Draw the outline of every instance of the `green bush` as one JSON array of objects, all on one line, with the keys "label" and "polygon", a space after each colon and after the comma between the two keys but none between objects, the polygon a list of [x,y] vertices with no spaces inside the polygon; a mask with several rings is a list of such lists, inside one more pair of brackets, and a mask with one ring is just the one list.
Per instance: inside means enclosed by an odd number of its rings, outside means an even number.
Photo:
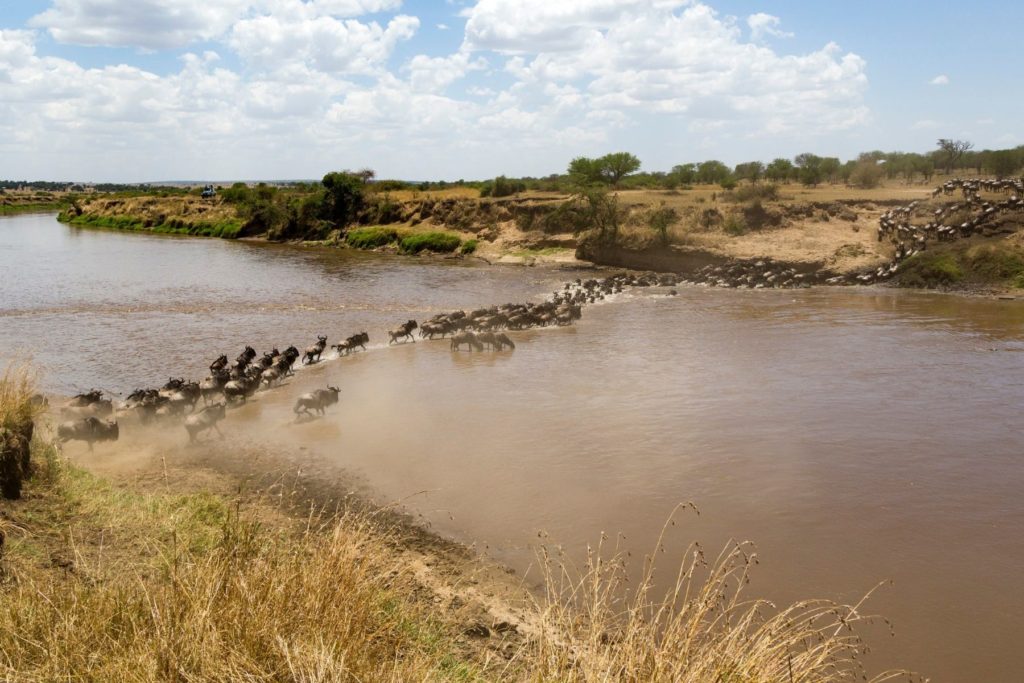
[{"label": "green bush", "polygon": [[402,252],[415,254],[425,250],[438,253],[451,253],[460,247],[461,240],[457,235],[441,232],[427,232],[410,235],[402,239],[400,243],[400,248]]},{"label": "green bush", "polygon": [[930,287],[953,284],[963,279],[964,273],[955,254],[947,252],[926,251],[913,256],[904,263],[902,267],[901,283],[908,286],[917,287]]},{"label": "green bush", "polygon": [[460,249],[460,253],[468,255],[474,253],[478,246],[479,242],[475,238],[464,241]]},{"label": "green bush", "polygon": [[373,249],[388,245],[398,240],[398,234],[395,229],[382,227],[367,227],[353,230],[348,233],[346,237],[346,241],[350,246],[360,249]]}]

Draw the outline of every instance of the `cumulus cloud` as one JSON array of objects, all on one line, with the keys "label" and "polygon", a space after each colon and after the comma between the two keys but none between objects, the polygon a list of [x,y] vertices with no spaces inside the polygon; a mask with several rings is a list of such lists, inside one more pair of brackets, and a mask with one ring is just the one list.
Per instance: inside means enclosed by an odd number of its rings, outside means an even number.
[{"label": "cumulus cloud", "polygon": [[[713,121],[733,130],[827,132],[862,124],[869,114],[862,97],[867,83],[865,60],[832,44],[804,55],[781,55],[764,46],[743,40],[738,26],[703,3],[678,0],[576,0],[554,3],[544,0],[482,0],[468,11],[464,49],[494,51],[510,55],[505,70],[525,85],[542,89],[546,83],[571,83],[587,93],[585,105],[596,110],[613,109],[685,115],[689,125],[699,127]],[[753,15],[751,25],[763,33],[777,30],[778,20],[770,15]]]},{"label": "cumulus cloud", "polygon": [[[41,55],[39,30],[0,31],[0,175],[30,175],[31,164],[78,162],[88,172],[56,171],[62,177],[96,178],[94,163],[107,168],[99,177],[140,178],[133,165],[148,163],[160,171],[144,175],[216,176],[217,168],[234,169],[223,176],[268,177],[303,169],[313,175],[336,167],[339,153],[353,166],[397,164],[407,177],[436,177],[438,157],[469,178],[472,155],[485,173],[546,172],[641,127],[653,139],[685,140],[695,149],[741,138],[828,133],[861,125],[870,117],[863,100],[867,82],[865,60],[832,44],[801,54],[784,54],[761,43],[763,37],[783,37],[779,18],[759,12],[743,21],[720,15],[700,0],[485,0],[460,4],[466,22],[462,45],[452,54],[420,54],[397,46],[416,37],[421,20],[401,12],[401,0],[134,0],[53,0],[51,8],[31,21],[58,41],[159,49],[205,42],[169,73],[157,74],[126,64],[87,69],[71,59]],[[493,168],[502,155],[522,165]]]},{"label": "cumulus cloud", "polygon": [[246,10],[248,3],[244,0],[226,0],[215,2],[204,0],[133,0],[129,3],[118,0],[54,0],[53,6],[31,20],[30,25],[45,29],[59,42],[87,45],[127,46],[151,49],[179,47],[196,40],[207,40],[219,36]]},{"label": "cumulus cloud", "polygon": [[747,22],[750,29],[750,34],[753,41],[758,42],[767,37],[786,38],[793,37],[793,33],[783,31],[779,28],[781,21],[778,17],[764,13],[756,13],[748,17]]},{"label": "cumulus cloud", "polygon": [[198,40],[210,40],[221,36],[239,19],[252,14],[274,14],[299,11],[308,16],[354,17],[369,13],[394,10],[401,6],[400,0],[252,0],[132,0],[54,0],[53,6],[32,19],[31,26],[46,29],[58,42],[88,45],[121,46],[155,49],[181,47]]},{"label": "cumulus cloud", "polygon": [[383,27],[375,22],[364,23],[354,19],[340,19],[310,12],[306,4],[296,1],[280,12],[243,19],[235,24],[227,42],[247,63],[262,69],[275,70],[284,65],[300,62],[323,72],[354,74],[371,74],[377,72],[388,58],[398,42],[412,38],[419,26],[419,21],[415,16],[399,15],[393,18]]},{"label": "cumulus cloud", "polygon": [[950,80],[946,74],[940,74],[930,80],[929,83],[936,86],[944,86],[949,84]]}]

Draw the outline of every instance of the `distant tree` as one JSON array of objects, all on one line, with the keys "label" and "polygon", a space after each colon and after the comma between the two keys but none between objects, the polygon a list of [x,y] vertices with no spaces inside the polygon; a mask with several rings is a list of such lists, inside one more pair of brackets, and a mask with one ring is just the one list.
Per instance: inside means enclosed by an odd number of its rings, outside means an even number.
[{"label": "distant tree", "polygon": [[767,167],[765,173],[766,177],[775,182],[785,182],[792,177],[794,169],[793,163],[784,158],[775,158]]},{"label": "distant tree", "polygon": [[673,166],[668,176],[669,182],[671,183],[687,185],[693,184],[697,179],[697,169],[696,164],[689,163]]},{"label": "distant tree", "polygon": [[363,168],[353,174],[360,178],[363,183],[367,183],[375,178],[376,174],[374,170],[367,168]]},{"label": "distant tree", "polygon": [[857,162],[850,175],[850,183],[858,187],[868,189],[873,188],[878,186],[884,173],[883,165],[869,159],[863,159]]},{"label": "distant tree", "polygon": [[639,158],[627,152],[609,153],[597,160],[600,170],[601,175],[614,187],[618,186],[622,179],[628,175],[636,172],[640,169],[641,165]]},{"label": "distant tree", "polygon": [[321,214],[325,219],[332,221],[341,226],[351,223],[365,204],[364,189],[364,182],[361,175],[348,172],[333,172],[325,175],[322,180],[322,184],[325,190]]},{"label": "distant tree", "polygon": [[697,182],[704,184],[718,184],[731,178],[731,169],[719,160],[709,160],[697,164]]},{"label": "distant tree", "polygon": [[991,172],[993,174],[999,178],[1005,178],[1014,174],[1020,167],[1020,157],[1012,150],[1001,150],[989,153],[986,165]]},{"label": "distant tree", "polygon": [[973,149],[973,143],[965,140],[940,139],[937,141],[939,157],[944,161],[946,173],[949,173],[956,166],[967,151]]},{"label": "distant tree", "polygon": [[576,157],[570,163],[568,169],[568,174],[572,182],[576,185],[582,186],[600,184],[603,180],[602,169],[599,160],[586,157]]},{"label": "distant tree", "polygon": [[836,184],[839,180],[839,174],[842,164],[839,158],[835,157],[823,157],[820,163],[820,170],[824,179],[825,179],[831,184]]},{"label": "distant tree", "polygon": [[734,175],[737,180],[746,180],[751,183],[756,183],[765,175],[765,166],[763,162],[757,161],[752,161],[739,164],[734,168]]},{"label": "distant tree", "polygon": [[801,183],[808,186],[816,186],[821,182],[822,178],[821,164],[822,160],[819,156],[809,153],[802,153],[794,158],[795,165],[799,170],[799,178]]}]

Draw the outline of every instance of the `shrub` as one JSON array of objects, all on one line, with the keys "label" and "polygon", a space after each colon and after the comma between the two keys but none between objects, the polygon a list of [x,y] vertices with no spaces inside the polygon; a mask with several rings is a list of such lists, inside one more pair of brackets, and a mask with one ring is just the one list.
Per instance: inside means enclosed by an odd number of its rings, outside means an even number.
[{"label": "shrub", "polygon": [[746,234],[748,230],[748,225],[742,216],[734,214],[729,214],[723,223],[723,229],[725,233],[731,236],[738,236]]},{"label": "shrub", "polygon": [[958,282],[963,279],[964,273],[954,253],[944,252],[927,251],[916,255],[907,260],[903,265],[902,284],[914,287],[930,287],[948,285]]},{"label": "shrub", "polygon": [[457,235],[441,232],[427,232],[410,235],[400,240],[400,248],[402,252],[415,254],[425,250],[438,253],[451,253],[460,247],[461,240]]},{"label": "shrub", "polygon": [[475,238],[464,241],[460,249],[461,253],[466,255],[474,253],[478,246],[479,242]]},{"label": "shrub", "polygon": [[778,185],[771,183],[766,183],[764,184],[751,184],[738,187],[733,190],[726,193],[722,197],[724,201],[739,203],[756,200],[765,201],[773,201],[778,199],[779,195]]},{"label": "shrub", "polygon": [[658,234],[662,244],[668,244],[668,228],[678,220],[678,215],[673,208],[667,207],[663,203],[659,208],[652,210],[648,217],[648,224],[651,229]]},{"label": "shrub", "polygon": [[395,229],[382,227],[367,227],[350,231],[346,237],[346,241],[350,246],[360,249],[373,249],[388,245],[398,240],[398,234]]}]

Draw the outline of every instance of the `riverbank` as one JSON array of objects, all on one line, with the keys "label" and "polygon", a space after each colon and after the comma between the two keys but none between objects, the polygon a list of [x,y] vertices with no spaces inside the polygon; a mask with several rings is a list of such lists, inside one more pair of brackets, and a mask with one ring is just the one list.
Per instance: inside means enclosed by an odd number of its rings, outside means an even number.
[{"label": "riverbank", "polygon": [[[392,508],[380,508],[352,489],[354,483],[330,476],[302,452],[288,453],[214,440],[192,450],[173,447],[167,435],[149,432],[146,446],[119,443],[100,454],[65,454],[49,440],[46,422],[38,423],[32,453],[32,471],[19,500],[5,502],[1,515],[0,595],[0,673],[15,680],[48,680],[85,677],[108,680],[313,680],[544,681],[639,680],[707,681],[740,671],[763,680],[783,680],[791,672],[808,680],[843,680],[858,672],[863,645],[845,628],[866,619],[855,609],[812,600],[777,611],[761,600],[749,604],[739,598],[754,561],[746,544],[733,545],[706,571],[703,561],[683,566],[679,584],[662,599],[653,595],[648,572],[632,598],[623,582],[625,557],[600,551],[578,570],[553,549],[539,551],[537,576],[520,579],[463,547],[431,534]],[[8,372],[3,388],[2,422],[30,399],[24,383],[11,393]]]},{"label": "riverbank", "polygon": [[[803,284],[869,284],[884,280],[895,286],[1001,293],[1018,289],[1024,282],[1019,268],[1007,266],[1007,249],[1014,264],[1023,222],[1019,215],[1003,220],[998,231],[970,237],[971,258],[958,258],[960,275],[946,267],[935,270],[936,256],[910,254],[905,276],[892,277],[913,246],[904,248],[894,239],[878,239],[880,222],[912,205],[921,216],[953,206],[959,221],[966,214],[953,200],[932,198],[928,187],[899,185],[867,190],[829,186],[814,188],[763,185],[727,191],[707,185],[681,190],[631,190],[612,193],[600,214],[578,197],[553,193],[529,192],[499,199],[468,196],[466,192],[373,192],[356,225],[344,230],[316,221],[301,229],[264,230],[261,222],[221,197],[206,199],[194,195],[113,197],[99,196],[82,201],[61,214],[61,220],[82,226],[216,237],[295,241],[403,254],[474,255],[490,263],[521,264],[591,262],[601,265],[678,273],[691,281],[720,286],[770,287]],[[967,249],[963,244],[945,245],[933,244],[934,254]],[[802,278],[771,278],[781,270]]]}]

